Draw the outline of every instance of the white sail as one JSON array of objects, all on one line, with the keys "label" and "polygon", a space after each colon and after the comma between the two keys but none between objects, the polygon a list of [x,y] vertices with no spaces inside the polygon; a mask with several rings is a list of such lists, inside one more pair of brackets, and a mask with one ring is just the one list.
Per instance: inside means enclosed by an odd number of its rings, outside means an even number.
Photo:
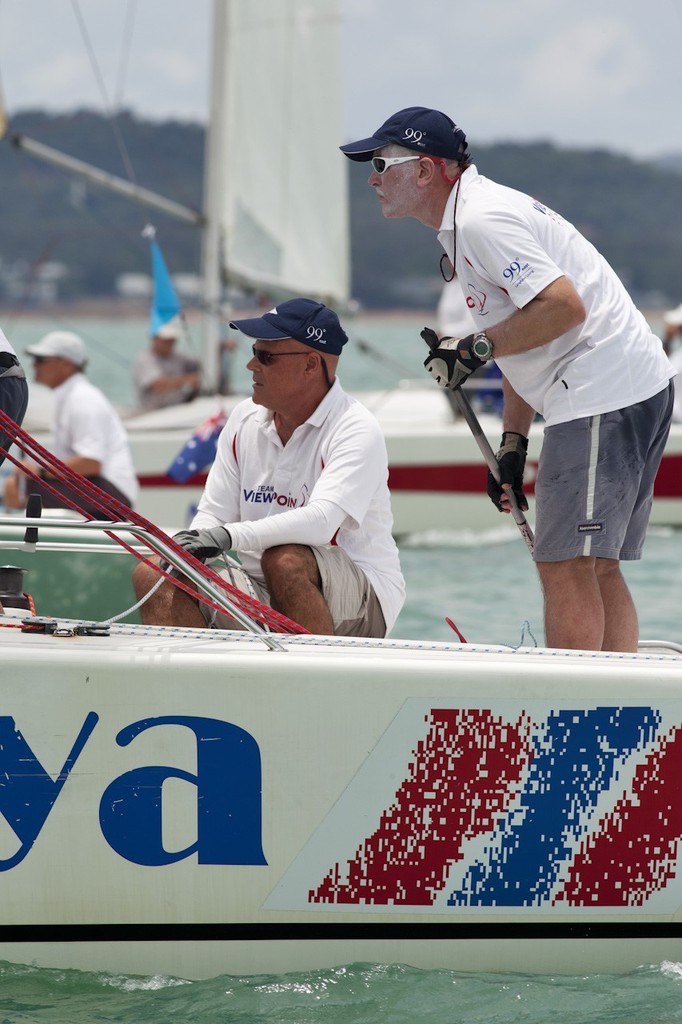
[{"label": "white sail", "polygon": [[341,83],[341,17],[338,0],[215,0],[214,76],[208,175],[208,216],[216,215],[223,255],[223,277],[267,292],[318,297],[338,306],[348,298],[349,275],[347,193],[346,168],[337,148],[343,139]]}]

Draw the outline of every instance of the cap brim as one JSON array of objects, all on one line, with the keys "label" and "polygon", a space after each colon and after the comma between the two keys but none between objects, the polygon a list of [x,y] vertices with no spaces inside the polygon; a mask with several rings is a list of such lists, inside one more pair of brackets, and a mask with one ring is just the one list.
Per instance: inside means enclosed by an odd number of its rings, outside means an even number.
[{"label": "cap brim", "polygon": [[232,321],[229,324],[230,328],[241,331],[244,335],[255,339],[270,340],[281,340],[292,336],[288,333],[280,331],[261,317],[255,318]]},{"label": "cap brim", "polygon": [[48,358],[56,356],[53,350],[41,348],[39,344],[34,346],[30,346],[24,349],[25,354],[31,357],[39,357],[43,356]]},{"label": "cap brim", "polygon": [[349,159],[360,162],[365,162],[370,161],[375,150],[387,144],[386,142],[375,137],[365,139],[339,147],[340,149]]}]

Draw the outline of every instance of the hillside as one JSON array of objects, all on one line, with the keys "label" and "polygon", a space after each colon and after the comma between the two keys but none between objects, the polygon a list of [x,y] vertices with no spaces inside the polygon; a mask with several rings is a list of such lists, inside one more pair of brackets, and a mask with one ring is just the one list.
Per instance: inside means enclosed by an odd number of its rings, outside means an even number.
[{"label": "hillside", "polygon": [[[171,272],[198,272],[200,248],[197,229],[80,182],[22,152],[5,140],[0,146],[0,215],[3,224],[0,240],[0,302],[29,302],[35,268],[49,260],[66,264],[67,274],[59,284],[60,297],[67,299],[114,295],[117,276],[126,272],[148,272],[148,248],[140,233],[147,218],[154,219]],[[574,222],[611,262],[637,301],[650,306],[678,303],[682,298],[682,175],[679,160],[672,158],[664,165],[632,160],[603,151],[563,150],[546,143],[479,146],[473,140],[471,147],[478,170],[499,181],[532,194]],[[349,163],[353,296],[368,308],[432,305],[441,285],[438,264],[441,251],[433,232],[414,221],[384,221],[372,191],[366,186],[367,167]],[[124,112],[117,122],[137,183],[197,209],[201,201],[204,131],[200,125],[176,122],[147,122]],[[110,124],[101,116],[85,111],[54,117],[37,111],[18,115],[9,131],[24,134],[118,175],[125,176],[124,157],[117,149]]]}]

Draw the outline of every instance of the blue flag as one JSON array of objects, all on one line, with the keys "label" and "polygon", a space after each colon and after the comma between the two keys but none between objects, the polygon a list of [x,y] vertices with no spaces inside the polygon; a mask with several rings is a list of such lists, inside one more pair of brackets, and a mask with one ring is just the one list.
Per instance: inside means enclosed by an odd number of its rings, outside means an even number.
[{"label": "blue flag", "polygon": [[150,336],[154,336],[160,328],[178,316],[181,310],[181,306],[179,301],[163,256],[154,236],[154,228],[147,227],[144,233],[150,239],[153,285],[153,293],[151,315]]},{"label": "blue flag", "polygon": [[167,471],[167,475],[179,483],[184,483],[213,463],[215,457],[218,438],[225,424],[227,418],[225,410],[221,409],[199,426],[192,435],[175,458]]}]

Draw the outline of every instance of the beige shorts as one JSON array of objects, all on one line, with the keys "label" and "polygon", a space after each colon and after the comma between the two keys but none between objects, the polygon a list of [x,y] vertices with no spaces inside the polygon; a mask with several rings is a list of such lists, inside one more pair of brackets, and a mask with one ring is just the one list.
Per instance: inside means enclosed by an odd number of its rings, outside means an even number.
[{"label": "beige shorts", "polygon": [[[316,559],[322,584],[322,593],[330,610],[334,626],[335,635],[384,638],[386,634],[386,626],[380,604],[372,586],[363,572],[340,547],[310,547]],[[212,567],[227,581],[264,604],[270,605],[270,596],[265,586],[238,567],[220,568],[220,563],[215,562]],[[201,602],[199,607],[209,626],[218,629],[235,628],[235,621],[226,613],[218,612]]]}]

